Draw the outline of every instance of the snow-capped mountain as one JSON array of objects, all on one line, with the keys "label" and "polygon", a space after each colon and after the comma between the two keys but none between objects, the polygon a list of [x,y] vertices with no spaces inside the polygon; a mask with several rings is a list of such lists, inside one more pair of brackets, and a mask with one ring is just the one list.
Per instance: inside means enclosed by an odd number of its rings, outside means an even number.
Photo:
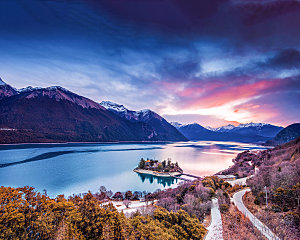
[{"label": "snow-capped mountain", "polygon": [[282,128],[282,127],[275,126],[270,124],[262,123],[252,123],[242,124],[235,126],[231,124],[223,126],[217,128],[207,127],[205,128],[200,125],[196,123],[191,124],[183,125],[179,123],[174,124],[181,133],[191,140],[222,140],[231,141],[252,142],[265,141],[275,136]]},{"label": "snow-capped mountain", "polygon": [[207,129],[215,132],[224,132],[232,130],[234,127],[235,129],[235,126],[231,124],[228,125],[219,127],[218,128],[206,127]]},{"label": "snow-capped mountain", "polygon": [[[131,112],[134,119],[130,120],[121,117],[114,112],[89,99],[74,93],[60,86],[55,86],[43,88],[37,88],[29,87],[18,90],[12,87],[1,80],[0,91],[0,143],[42,142],[64,142],[69,141],[78,142],[87,141],[94,142],[117,141],[181,141],[186,139],[182,134],[157,114],[150,110],[134,111],[124,109],[119,113],[124,113]],[[5,129],[14,129],[14,131],[5,131]]]},{"label": "snow-capped mountain", "polygon": [[181,127],[182,126],[184,125],[178,122],[171,122],[169,123],[177,129]]},{"label": "snow-capped mountain", "polygon": [[268,125],[272,125],[271,124],[263,123],[256,123],[250,122],[252,123],[240,124],[236,127],[238,128],[242,128],[253,127],[260,128],[258,127],[263,127]]},{"label": "snow-capped mountain", "polygon": [[131,122],[140,122],[146,124],[154,130],[151,133],[150,137],[153,138],[160,136],[162,138],[167,138],[166,135],[173,139],[186,140],[184,136],[175,128],[163,118],[159,115],[149,109],[147,109],[136,111],[127,109],[124,105],[119,104],[108,101],[103,101],[99,104],[103,107],[119,116]]},{"label": "snow-capped mountain", "polygon": [[86,108],[104,109],[104,108],[95,102],[87,98],[78,95],[62,87],[58,86],[50,86],[52,87],[42,88],[35,88],[29,87],[24,89],[18,90],[19,94],[26,94],[26,99],[36,98],[43,97],[47,96],[47,97],[55,99],[57,101],[61,101],[63,100],[71,102],[84,108]]}]

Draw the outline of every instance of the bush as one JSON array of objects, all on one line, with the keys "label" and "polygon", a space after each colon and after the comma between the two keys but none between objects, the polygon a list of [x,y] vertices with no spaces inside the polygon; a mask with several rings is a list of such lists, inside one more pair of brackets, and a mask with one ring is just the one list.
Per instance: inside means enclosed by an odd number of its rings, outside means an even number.
[{"label": "bush", "polygon": [[259,205],[260,203],[258,198],[256,197],[255,196],[254,204]]},{"label": "bush", "polygon": [[289,212],[285,214],[284,218],[284,222],[289,225],[293,225],[298,226],[300,225],[300,214],[295,212]]},{"label": "bush", "polygon": [[220,211],[223,213],[227,212],[229,209],[229,205],[227,204],[221,204],[220,207]]},{"label": "bush", "polygon": [[272,205],[272,210],[275,212],[281,212],[282,211],[280,207],[281,206],[276,205]]}]

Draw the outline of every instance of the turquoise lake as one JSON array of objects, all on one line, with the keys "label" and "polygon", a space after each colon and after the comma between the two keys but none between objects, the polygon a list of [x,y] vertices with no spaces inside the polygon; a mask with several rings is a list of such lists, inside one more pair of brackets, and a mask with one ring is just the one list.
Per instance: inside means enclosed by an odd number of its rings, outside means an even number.
[{"label": "turquoise lake", "polygon": [[176,186],[181,180],[155,178],[148,175],[141,176],[132,171],[137,165],[141,157],[162,160],[171,158],[173,162],[177,161],[184,172],[200,176],[205,176],[213,174],[232,165],[232,160],[239,152],[247,150],[257,150],[264,149],[263,147],[256,145],[232,142],[219,142],[203,141],[193,142],[162,143],[121,143],[99,144],[79,143],[57,144],[36,144],[0,145],[0,185],[17,187],[27,185],[32,186],[39,191],[46,189],[48,194],[53,197],[59,194],[71,195],[75,193],[84,193],[88,191],[96,192],[102,185],[114,192],[119,191],[123,192],[127,190],[152,191]]}]

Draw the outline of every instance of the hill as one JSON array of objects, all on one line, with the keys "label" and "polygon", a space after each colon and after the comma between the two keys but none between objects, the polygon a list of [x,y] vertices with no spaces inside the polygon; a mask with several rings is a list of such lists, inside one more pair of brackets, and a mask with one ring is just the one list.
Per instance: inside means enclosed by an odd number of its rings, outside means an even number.
[{"label": "hill", "polygon": [[300,136],[300,123],[294,123],[281,130],[274,138],[266,142],[266,145],[277,145],[285,143],[290,141]]}]

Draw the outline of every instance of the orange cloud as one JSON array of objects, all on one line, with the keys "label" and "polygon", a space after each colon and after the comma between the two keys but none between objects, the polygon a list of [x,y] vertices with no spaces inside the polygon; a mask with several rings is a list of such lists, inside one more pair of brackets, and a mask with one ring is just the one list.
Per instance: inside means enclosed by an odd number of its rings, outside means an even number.
[{"label": "orange cloud", "polygon": [[[230,86],[230,83],[226,85],[226,83],[221,84],[219,83],[209,83],[207,87],[206,85],[204,94],[197,96],[197,94],[200,90],[203,91],[203,88],[199,89],[200,88],[189,88],[182,91],[186,94],[181,94],[181,96],[186,95],[187,92],[193,92],[190,96],[192,98],[191,101],[187,101],[187,107],[191,108],[198,107],[209,108],[222,106],[222,105],[241,99],[245,99],[260,95],[266,93],[275,88],[283,84],[283,81],[279,79],[273,80],[263,80],[252,83],[248,83],[235,86]],[[197,99],[193,99],[194,95]]]}]

